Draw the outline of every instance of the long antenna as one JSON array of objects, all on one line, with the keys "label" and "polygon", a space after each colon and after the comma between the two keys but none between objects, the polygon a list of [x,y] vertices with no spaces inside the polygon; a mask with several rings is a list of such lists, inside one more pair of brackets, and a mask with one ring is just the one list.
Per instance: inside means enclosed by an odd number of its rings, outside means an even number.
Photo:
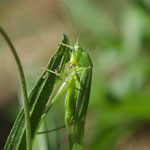
[{"label": "long antenna", "polygon": [[77,39],[75,27],[75,25],[73,21],[73,16],[72,18],[71,12],[69,8],[64,2],[60,1],[58,1],[60,5],[61,4],[66,8],[68,12],[70,17],[73,30],[74,35],[74,39],[76,42]]},{"label": "long antenna", "polygon": [[79,33],[77,38],[77,42],[79,42],[79,39],[82,31],[80,26]]},{"label": "long antenna", "polygon": [[[81,27],[81,25],[78,33],[77,42],[78,42],[82,31]],[[86,0],[86,2],[87,4],[85,5],[89,5],[89,0]],[[84,18],[84,17],[83,16],[83,18]]]}]

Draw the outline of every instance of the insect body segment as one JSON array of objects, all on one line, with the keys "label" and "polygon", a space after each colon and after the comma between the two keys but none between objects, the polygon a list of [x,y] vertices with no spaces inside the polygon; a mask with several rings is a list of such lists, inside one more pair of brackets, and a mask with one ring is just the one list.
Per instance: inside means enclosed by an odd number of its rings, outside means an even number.
[{"label": "insect body segment", "polygon": [[82,49],[78,42],[77,42],[74,47],[72,56],[74,61],[75,66],[80,67],[84,67],[93,66],[93,65],[88,53],[84,50]]},{"label": "insect body segment", "polygon": [[[71,66],[74,66],[74,70],[76,79],[75,78],[71,79],[76,81],[72,81],[72,82],[69,87],[67,93],[69,96],[67,97],[66,95],[66,107],[65,111],[66,111],[65,117],[65,121],[70,143],[70,146],[71,150],[72,150],[76,147],[78,147],[78,149],[82,149],[83,138],[84,136],[84,131],[86,115],[89,101],[90,93],[91,82],[92,72],[92,67],[93,65],[89,55],[86,51],[82,49],[78,42],[77,42],[72,50],[72,54],[70,64],[71,62]],[[71,119],[73,119],[73,127],[71,131],[70,130],[68,124]],[[68,111],[69,113],[71,109],[71,115],[68,115]],[[72,105],[67,105],[68,103]]]},{"label": "insect body segment", "polygon": [[[51,103],[52,104],[67,90],[65,101],[65,122],[68,135],[69,139],[70,149],[73,150],[81,150],[82,148],[84,134],[85,122],[87,111],[89,101],[92,73],[92,67],[93,65],[89,55],[86,51],[82,49],[78,42],[77,42],[73,48],[72,47],[72,52],[70,62],[70,68],[65,73],[66,77],[62,85],[59,89]],[[71,130],[69,126],[72,121],[73,125]],[[70,48],[70,46],[62,44],[65,46]],[[78,147],[77,149],[75,148]]]},{"label": "insect body segment", "polygon": [[77,93],[75,88],[76,88],[75,82],[76,82],[74,78],[72,78],[72,80],[70,82],[70,86],[68,88],[65,100],[65,122],[68,135],[69,139],[69,144],[71,141],[71,136],[70,138],[71,134],[69,125],[70,121],[73,121],[74,119],[75,109],[76,105]]}]

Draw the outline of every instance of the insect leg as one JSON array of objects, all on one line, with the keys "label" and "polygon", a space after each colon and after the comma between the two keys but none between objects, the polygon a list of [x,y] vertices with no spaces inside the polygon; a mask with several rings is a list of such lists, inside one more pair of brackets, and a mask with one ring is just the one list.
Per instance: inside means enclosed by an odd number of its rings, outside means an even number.
[{"label": "insect leg", "polygon": [[46,71],[57,75],[59,76],[62,75],[56,72],[43,67],[44,70]]},{"label": "insect leg", "polygon": [[70,74],[65,80],[61,86],[58,90],[55,96],[52,100],[49,106],[49,103],[45,111],[45,114],[47,114],[49,110],[52,106],[60,97],[67,89],[69,87],[70,81],[72,77]]},{"label": "insect leg", "polygon": [[73,47],[72,46],[62,43],[58,44],[61,45],[62,45],[71,49],[72,51]]},{"label": "insect leg", "polygon": [[74,116],[76,107],[76,97],[77,99],[76,94],[76,84],[75,75],[73,71],[72,79],[70,81],[70,85],[69,85],[65,100],[65,122],[68,135],[70,146],[71,148],[72,143],[71,145],[72,141],[71,134],[70,125],[70,121],[72,122],[74,120]]}]

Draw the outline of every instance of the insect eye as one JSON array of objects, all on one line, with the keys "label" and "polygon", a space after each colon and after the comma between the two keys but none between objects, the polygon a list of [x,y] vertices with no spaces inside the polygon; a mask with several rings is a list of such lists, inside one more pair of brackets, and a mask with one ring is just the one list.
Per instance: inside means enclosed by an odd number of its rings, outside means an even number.
[{"label": "insect eye", "polygon": [[76,49],[79,50],[79,46],[76,46]]}]

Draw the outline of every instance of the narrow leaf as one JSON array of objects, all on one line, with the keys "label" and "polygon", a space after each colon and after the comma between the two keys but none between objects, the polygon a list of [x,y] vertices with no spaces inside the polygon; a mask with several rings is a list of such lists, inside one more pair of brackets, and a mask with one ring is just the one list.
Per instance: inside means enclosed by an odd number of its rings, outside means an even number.
[{"label": "narrow leaf", "polygon": [[[34,135],[35,136],[41,120],[44,110],[52,91],[54,86],[58,79],[58,75],[57,77],[54,73],[47,73],[45,70],[42,75],[33,89],[29,97],[30,116],[31,122],[31,127],[32,139],[34,139]],[[4,150],[26,150],[26,140],[25,127],[25,123],[24,112],[22,108],[16,120],[9,136],[8,137]],[[59,73],[63,73],[64,69],[65,69],[65,65],[70,59],[69,49],[67,47],[60,45],[57,51],[50,60],[47,66],[47,70],[48,69],[59,72]],[[64,33],[62,43],[67,44],[69,44],[69,41],[66,35]]]}]

